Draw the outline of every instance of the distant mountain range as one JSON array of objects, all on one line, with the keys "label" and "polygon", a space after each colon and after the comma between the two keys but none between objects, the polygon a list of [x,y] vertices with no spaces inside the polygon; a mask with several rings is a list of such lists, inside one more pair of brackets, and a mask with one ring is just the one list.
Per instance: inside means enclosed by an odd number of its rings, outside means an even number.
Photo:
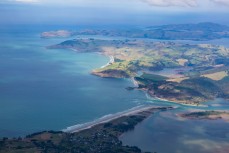
[{"label": "distant mountain range", "polygon": [[229,31],[229,27],[227,26],[214,23],[208,22],[202,22],[204,23],[192,24],[174,24],[168,25],[156,26],[146,27],[150,30],[156,30],[173,31],[197,31],[214,32],[218,32]]},{"label": "distant mountain range", "polygon": [[43,38],[64,37],[82,35],[98,35],[114,37],[138,38],[158,39],[165,40],[193,40],[198,41],[209,40],[225,38],[229,38],[229,27],[227,26],[209,22],[203,22],[205,23],[191,24],[176,24],[168,25],[156,26],[152,26],[140,29],[141,28],[136,28],[125,30],[116,30],[118,29],[110,30],[95,30],[89,29],[91,30],[69,31],[55,31],[45,32],[41,34],[42,39]]},{"label": "distant mountain range", "polygon": [[203,22],[205,23],[193,24],[177,24],[171,25],[153,26],[149,27],[142,31],[146,32],[145,33],[145,37],[149,38],[160,39],[169,39],[169,40],[173,39],[178,40],[176,39],[185,40],[208,40],[224,38],[228,38],[229,36],[229,27],[224,25],[216,24],[217,23]]}]

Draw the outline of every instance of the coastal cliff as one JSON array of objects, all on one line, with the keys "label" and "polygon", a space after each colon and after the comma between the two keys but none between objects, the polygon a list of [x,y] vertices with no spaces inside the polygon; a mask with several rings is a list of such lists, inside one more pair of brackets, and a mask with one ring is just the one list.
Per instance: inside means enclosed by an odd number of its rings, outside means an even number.
[{"label": "coastal cliff", "polygon": [[130,75],[125,71],[121,70],[117,70],[107,69],[109,70],[98,71],[94,70],[90,73],[92,74],[100,77],[107,78],[130,78]]}]

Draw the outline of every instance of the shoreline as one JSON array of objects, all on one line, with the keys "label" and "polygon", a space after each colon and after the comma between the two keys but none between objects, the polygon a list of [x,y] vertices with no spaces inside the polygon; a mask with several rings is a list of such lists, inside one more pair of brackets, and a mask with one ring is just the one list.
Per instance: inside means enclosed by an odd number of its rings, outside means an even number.
[{"label": "shoreline", "polygon": [[112,64],[113,62],[114,64],[114,57],[113,56],[109,56],[102,54],[105,56],[109,57],[109,59],[110,59],[108,63],[100,67],[100,68],[104,68]]},{"label": "shoreline", "polygon": [[134,87],[139,87],[139,86],[138,82],[133,78],[135,77],[131,77],[131,80],[134,85]]},{"label": "shoreline", "polygon": [[115,152],[138,153],[142,153],[141,149],[136,146],[129,146],[123,145],[119,137],[124,133],[134,129],[136,125],[142,122],[150,116],[158,112],[171,110],[175,107],[157,107],[150,105],[141,105],[120,113],[116,114],[112,117],[93,124],[87,128],[83,128],[79,131],[66,132],[60,131],[45,131],[34,133],[23,138],[13,139],[2,139],[0,148],[0,152],[19,152],[19,150],[24,150],[21,152],[62,152],[60,151],[75,152]]},{"label": "shoreline", "polygon": [[200,104],[196,105],[198,104],[187,104],[174,101],[171,101],[164,99],[156,97],[154,97],[150,96],[146,91],[146,97],[151,100],[158,100],[164,102],[175,104],[185,106],[200,107],[208,107],[206,105]]},{"label": "shoreline", "polygon": [[134,107],[130,109],[120,112],[113,114],[106,115],[93,121],[84,123],[83,124],[79,124],[68,127],[67,128],[62,130],[62,132],[71,133],[76,133],[84,130],[89,129],[101,124],[107,123],[120,118],[126,116],[137,115],[135,114],[141,113],[145,111],[148,111],[152,109],[158,109],[162,107],[158,107],[147,105],[142,105],[140,106]]},{"label": "shoreline", "polygon": [[163,102],[172,103],[185,106],[191,106],[196,107],[200,106],[204,106],[206,105],[190,104],[181,103],[174,101],[169,101],[169,100],[157,97],[153,97],[148,94],[146,90],[142,89],[138,89],[139,85],[138,83],[134,78],[133,76],[131,79],[131,80],[134,85],[135,89],[141,90],[146,93],[146,95],[147,99],[154,100],[158,100]]}]

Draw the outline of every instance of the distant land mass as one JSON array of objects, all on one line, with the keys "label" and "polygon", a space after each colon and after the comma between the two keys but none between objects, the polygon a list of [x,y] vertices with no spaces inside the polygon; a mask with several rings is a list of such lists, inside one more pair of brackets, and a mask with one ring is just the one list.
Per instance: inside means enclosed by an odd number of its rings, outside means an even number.
[{"label": "distant land mass", "polygon": [[[93,70],[92,74],[102,77],[125,78],[132,78],[137,83],[138,87],[126,88],[129,89],[138,89],[145,90],[150,96],[169,101],[192,105],[198,105],[202,102],[213,100],[216,98],[222,98],[229,99],[229,94],[228,90],[229,84],[229,77],[228,73],[229,67],[229,49],[222,46],[218,46],[207,44],[194,45],[170,42],[156,42],[140,40],[111,40],[89,39],[75,39],[73,40],[68,40],[56,45],[50,46],[47,48],[54,49],[72,49],[78,52],[99,52],[111,58],[111,61],[106,65],[100,68]],[[167,69],[171,72],[165,74],[160,74]]]},{"label": "distant land mass", "polygon": [[225,38],[229,38],[229,27],[227,26],[209,22],[202,22],[204,23],[192,24],[172,24],[170,25],[152,26],[144,28],[131,28],[127,30],[90,30],[68,31],[64,30],[58,31],[43,32],[41,35],[42,38],[63,37],[69,36],[86,35],[95,35],[123,37],[134,38],[146,38],[151,39],[172,40],[193,40],[198,41],[209,40]]},{"label": "distant land mass", "polygon": [[216,24],[217,23],[203,22],[205,23],[193,24],[181,24],[167,25],[157,26],[153,26],[146,28],[147,33],[146,36],[148,38],[158,39],[175,40],[194,40],[199,41],[217,39],[224,38],[228,38],[229,36],[229,27],[224,25]]},{"label": "distant land mass", "polygon": [[41,35],[42,38],[46,38],[61,37],[68,37],[72,36],[73,33],[71,31],[65,30],[57,30],[59,31],[55,31],[43,32]]}]

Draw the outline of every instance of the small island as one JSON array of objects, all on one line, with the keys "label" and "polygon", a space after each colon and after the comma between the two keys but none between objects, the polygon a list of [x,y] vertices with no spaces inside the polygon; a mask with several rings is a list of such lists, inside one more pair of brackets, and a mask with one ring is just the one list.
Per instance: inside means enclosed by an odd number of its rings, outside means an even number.
[{"label": "small island", "polygon": [[54,31],[44,32],[41,34],[41,38],[62,38],[69,37],[73,35],[71,31],[65,30],[57,30],[59,31]]},{"label": "small island", "polygon": [[180,114],[177,115],[183,118],[188,119],[195,120],[193,119],[200,120],[216,120],[220,119],[225,121],[228,122],[229,122],[229,112],[227,111],[197,111],[193,112]]}]

